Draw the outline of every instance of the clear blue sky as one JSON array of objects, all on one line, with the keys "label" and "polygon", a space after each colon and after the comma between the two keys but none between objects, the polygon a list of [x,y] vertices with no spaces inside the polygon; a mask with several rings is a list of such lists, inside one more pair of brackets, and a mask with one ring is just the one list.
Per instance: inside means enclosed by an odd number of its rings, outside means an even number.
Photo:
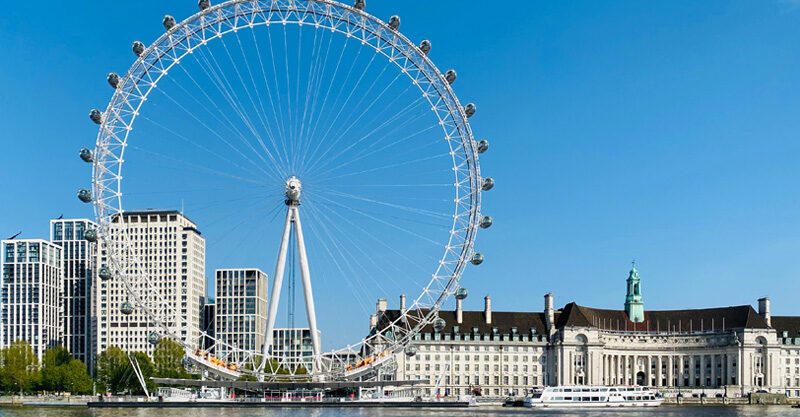
[{"label": "clear blue sky", "polygon": [[[367,10],[384,19],[395,13],[402,17],[402,32],[414,40],[431,39],[434,46],[431,56],[440,69],[458,69],[457,93],[465,101],[476,101],[480,113],[470,121],[477,136],[490,139],[492,149],[481,158],[483,172],[496,178],[497,186],[484,196],[485,213],[493,215],[496,225],[479,235],[477,246],[488,260],[464,273],[463,283],[470,291],[468,308],[480,308],[484,294],[491,294],[497,310],[542,310],[542,294],[553,291],[558,306],[570,301],[595,307],[622,308],[625,281],[632,257],[638,259],[646,310],[754,304],[761,295],[773,298],[773,314],[800,314],[795,302],[800,286],[800,237],[798,169],[800,150],[800,51],[800,3],[791,1],[553,2],[502,2],[502,9],[483,1],[441,2],[387,2],[371,0]],[[136,38],[150,43],[161,33],[161,18],[166,12],[182,19],[195,11],[195,0],[161,2],[146,0],[135,2],[16,2],[6,5],[0,19],[3,57],[0,61],[0,166],[4,175],[0,185],[0,235],[5,238],[23,229],[25,237],[47,237],[47,219],[58,216],[91,217],[91,209],[74,198],[77,187],[90,185],[90,171],[77,158],[78,147],[93,144],[97,128],[86,118],[90,107],[104,108],[111,94],[104,77],[110,71],[124,72],[132,60],[130,45]],[[396,294],[386,294],[394,305]]]}]

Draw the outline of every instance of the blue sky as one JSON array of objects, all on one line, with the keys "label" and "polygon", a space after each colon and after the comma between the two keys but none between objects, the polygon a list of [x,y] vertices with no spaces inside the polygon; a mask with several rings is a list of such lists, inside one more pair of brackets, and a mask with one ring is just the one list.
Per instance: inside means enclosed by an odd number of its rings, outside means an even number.
[{"label": "blue sky", "polygon": [[[774,314],[800,314],[794,302],[800,286],[797,156],[800,152],[798,27],[800,11],[794,1],[645,2],[503,2],[503,10],[483,2],[371,2],[367,11],[381,18],[400,14],[403,34],[416,41],[426,38],[433,42],[432,58],[440,69],[456,68],[460,76],[454,87],[462,101],[476,101],[480,110],[470,121],[476,136],[490,139],[492,149],[481,157],[482,172],[495,178],[498,185],[484,196],[484,211],[496,219],[493,228],[479,234],[477,248],[487,256],[484,265],[468,268],[462,282],[470,291],[467,308],[480,308],[482,295],[491,294],[497,310],[541,310],[544,292],[554,292],[558,306],[570,301],[597,307],[622,308],[627,272],[634,257],[642,278],[646,310],[753,304],[760,296],[771,296]],[[166,12],[182,19],[195,11],[194,1],[142,2],[14,2],[0,16],[4,55],[0,63],[0,136],[3,179],[0,183],[0,235],[5,238],[23,229],[25,237],[47,237],[47,219],[58,216],[91,217],[91,210],[75,198],[75,190],[90,183],[90,171],[77,158],[77,148],[93,143],[97,128],[86,118],[90,107],[105,107],[111,94],[104,77],[110,71],[124,72],[133,60],[129,44],[138,38],[148,43],[161,34],[161,18]],[[271,274],[270,259],[262,265]],[[386,295],[396,305],[396,293]]]}]

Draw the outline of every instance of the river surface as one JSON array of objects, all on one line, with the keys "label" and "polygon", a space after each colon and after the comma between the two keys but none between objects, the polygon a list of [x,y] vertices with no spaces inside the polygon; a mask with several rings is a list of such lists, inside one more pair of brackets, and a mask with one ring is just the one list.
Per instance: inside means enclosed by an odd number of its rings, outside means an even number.
[{"label": "river surface", "polygon": [[788,406],[707,406],[702,407],[686,406],[663,406],[656,409],[643,409],[578,411],[534,410],[517,408],[485,407],[462,409],[394,409],[390,408],[378,409],[327,409],[311,408],[301,409],[253,408],[239,409],[229,408],[119,409],[90,409],[83,407],[14,407],[0,408],[0,417],[118,417],[123,416],[146,417],[291,417],[454,417],[504,417],[539,416],[609,417],[613,416],[634,417],[654,416],[675,417],[679,416],[706,417],[765,417],[800,416],[800,409],[793,409]]}]

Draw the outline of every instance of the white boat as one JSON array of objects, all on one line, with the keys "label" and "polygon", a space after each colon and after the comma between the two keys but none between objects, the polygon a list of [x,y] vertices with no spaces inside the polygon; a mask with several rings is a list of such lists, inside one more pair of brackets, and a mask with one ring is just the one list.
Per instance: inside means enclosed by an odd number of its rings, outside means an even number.
[{"label": "white boat", "polygon": [[585,408],[640,407],[659,407],[663,402],[663,398],[658,394],[645,387],[633,386],[560,386],[544,388],[541,392],[537,392],[531,397],[527,397],[524,401],[524,407],[543,408]]}]

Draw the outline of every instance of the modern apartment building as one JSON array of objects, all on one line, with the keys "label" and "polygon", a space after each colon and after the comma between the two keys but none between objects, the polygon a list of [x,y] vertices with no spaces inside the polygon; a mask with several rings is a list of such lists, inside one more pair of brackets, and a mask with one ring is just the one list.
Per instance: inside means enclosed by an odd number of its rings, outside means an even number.
[{"label": "modern apartment building", "polygon": [[98,227],[95,223],[86,219],[52,219],[50,223],[50,242],[62,247],[63,267],[63,294],[61,324],[62,345],[67,348],[74,358],[78,359],[87,365],[88,369],[93,370],[96,350],[94,346],[94,333],[93,326],[97,325],[93,319],[91,294],[93,287],[97,281],[97,243],[88,242],[84,238],[84,231]]},{"label": "modern apartment building", "polygon": [[263,346],[266,324],[268,289],[268,276],[260,270],[255,268],[248,269],[216,269],[216,294],[215,298],[216,308],[214,323],[215,327],[214,333],[219,342],[216,347],[215,356],[227,361],[234,347],[248,351],[260,352]]},{"label": "modern apartment building", "polygon": [[[126,270],[114,272],[128,275],[133,282],[134,290],[140,293],[152,291],[148,302],[154,313],[170,319],[170,331],[190,346],[197,347],[199,342],[199,328],[201,324],[202,306],[205,293],[205,241],[195,224],[181,213],[173,210],[126,211],[122,217],[113,219],[112,241],[120,241],[113,237],[126,233],[129,244],[122,248],[101,248],[101,263],[107,266],[109,262],[108,256],[112,249],[130,251],[124,259],[136,259],[148,278],[143,280],[141,272],[130,264]],[[157,329],[148,314],[137,308],[127,315],[120,307],[131,300],[121,279],[116,276],[106,282],[100,281],[96,287],[98,333],[97,354],[110,346],[117,346],[127,351],[143,351],[151,355],[155,346],[148,342],[148,335]]]},{"label": "modern apartment building", "polygon": [[[312,369],[313,363],[313,345],[311,336],[311,332],[309,328],[278,328],[273,330],[272,356],[284,358],[284,363],[287,363],[294,367],[301,366],[301,365],[307,369]],[[317,334],[321,341],[321,331],[317,330]]]},{"label": "modern apartment building", "polygon": [[18,340],[26,340],[32,347],[34,352],[41,361],[46,350],[59,345],[62,339],[60,333],[62,310],[63,272],[62,247],[40,239],[2,240],[2,291],[0,295],[2,330],[2,339],[0,345],[7,346]]}]

